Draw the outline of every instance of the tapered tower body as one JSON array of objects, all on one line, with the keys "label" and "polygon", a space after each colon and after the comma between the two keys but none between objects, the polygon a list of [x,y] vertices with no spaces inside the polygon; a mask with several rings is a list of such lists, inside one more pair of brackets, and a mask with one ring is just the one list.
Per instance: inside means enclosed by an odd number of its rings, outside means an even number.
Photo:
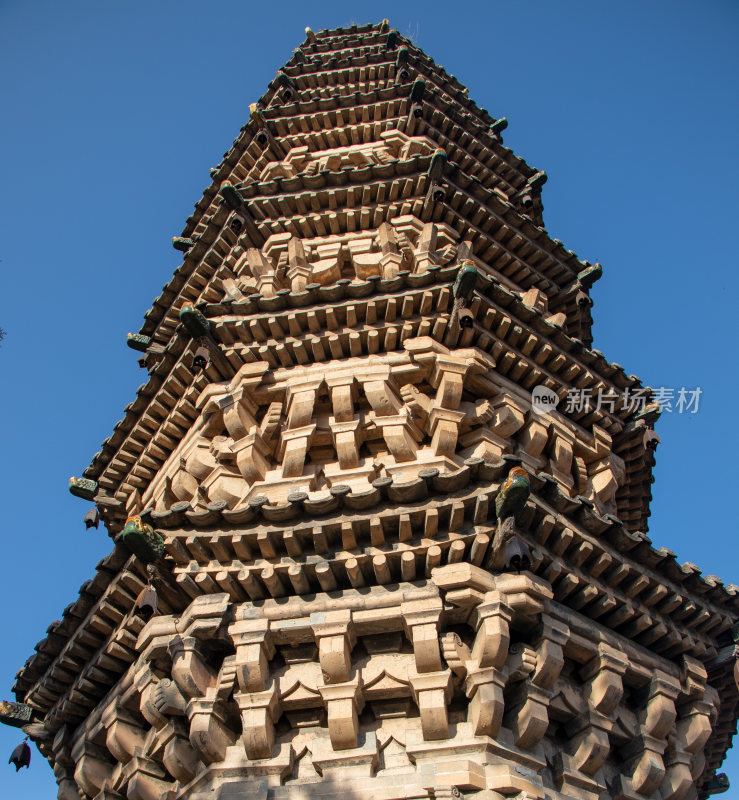
[{"label": "tapered tower body", "polygon": [[646,534],[659,407],[639,380],[591,348],[591,287],[601,272],[546,235],[540,194],[546,177],[503,146],[504,121],[476,107],[461,84],[386,24],[312,33],[270,84],[174,244],[184,260],[129,342],[150,376],[72,492],[94,503],[86,521],[101,519],[116,545],[16,677],[16,705],[0,709],[6,720],[25,727],[55,769],[62,800],[281,798],[581,798],[585,800],[697,800],[726,786],[716,774],[735,728],[734,631],[738,590],[652,546]]}]

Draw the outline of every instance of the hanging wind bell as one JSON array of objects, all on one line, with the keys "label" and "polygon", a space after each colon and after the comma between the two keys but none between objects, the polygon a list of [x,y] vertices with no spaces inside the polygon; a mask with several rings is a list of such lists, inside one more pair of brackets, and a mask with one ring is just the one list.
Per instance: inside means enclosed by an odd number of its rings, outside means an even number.
[{"label": "hanging wind bell", "polygon": [[29,737],[26,737],[23,742],[14,749],[8,763],[14,765],[17,773],[21,767],[29,767],[31,759],[31,750],[27,743]]},{"label": "hanging wind bell", "polygon": [[462,307],[458,313],[458,319],[459,325],[461,329],[470,328],[474,328],[474,317],[472,313],[468,308]]},{"label": "hanging wind bell", "polygon": [[515,536],[506,543],[504,554],[506,570],[514,570],[518,573],[531,568],[532,556],[528,547],[519,537]]},{"label": "hanging wind bell", "polygon": [[158,598],[156,590],[150,582],[139,594],[136,600],[135,612],[147,622],[157,613],[158,605]]},{"label": "hanging wind bell", "polygon": [[197,348],[193,357],[192,367],[194,372],[201,372],[207,367],[211,360],[210,351],[208,347],[202,345]]}]

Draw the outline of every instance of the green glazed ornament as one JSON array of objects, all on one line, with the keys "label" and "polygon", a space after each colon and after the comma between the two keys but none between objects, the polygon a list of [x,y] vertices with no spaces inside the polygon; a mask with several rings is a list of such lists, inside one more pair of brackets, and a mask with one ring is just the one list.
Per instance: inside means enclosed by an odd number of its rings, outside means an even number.
[{"label": "green glazed ornament", "polygon": [[411,91],[410,97],[411,103],[421,103],[423,99],[426,83],[423,79],[419,78],[414,81]]},{"label": "green glazed ornament", "polygon": [[530,484],[527,472],[521,467],[513,467],[503,483],[499,491],[495,501],[496,517],[501,521],[518,513],[525,505],[530,493]]},{"label": "green glazed ornament", "polygon": [[149,525],[143,522],[140,516],[134,516],[128,518],[125,526],[120,534],[123,544],[136,556],[145,563],[152,563],[164,555],[164,538]]},{"label": "green glazed ornament", "polygon": [[69,480],[69,490],[71,494],[82,499],[89,500],[93,500],[98,490],[98,485],[96,481],[89,479],[77,478],[73,476]]},{"label": "green glazed ornament", "polygon": [[151,337],[139,334],[128,333],[126,341],[128,347],[139,352],[146,352],[151,343]]},{"label": "green glazed ornament", "polygon": [[441,180],[447,161],[446,151],[442,148],[437,148],[432,156],[428,172],[428,176],[431,181],[438,183]]},{"label": "green glazed ornament", "polygon": [[490,129],[492,134],[498,136],[507,128],[508,124],[507,118],[503,117],[497,120],[492,124]]},{"label": "green glazed ornament", "polygon": [[225,180],[220,184],[220,192],[223,197],[226,204],[231,210],[238,210],[243,204],[243,199],[237,188],[229,181]]},{"label": "green glazed ornament", "polygon": [[190,303],[185,303],[180,310],[179,317],[181,322],[192,337],[197,339],[208,335],[210,328],[210,324],[203,314]]},{"label": "green glazed ornament", "polygon": [[187,252],[195,243],[193,239],[184,237],[173,237],[172,240],[173,247],[177,250],[183,252]]},{"label": "green glazed ornament", "polygon": [[26,704],[2,700],[0,703],[0,723],[15,727],[22,727],[31,721],[32,711],[32,707]]},{"label": "green glazed ornament", "polygon": [[478,272],[475,264],[471,261],[464,261],[460,267],[452,289],[453,295],[456,299],[468,299],[474,291],[477,282]]}]

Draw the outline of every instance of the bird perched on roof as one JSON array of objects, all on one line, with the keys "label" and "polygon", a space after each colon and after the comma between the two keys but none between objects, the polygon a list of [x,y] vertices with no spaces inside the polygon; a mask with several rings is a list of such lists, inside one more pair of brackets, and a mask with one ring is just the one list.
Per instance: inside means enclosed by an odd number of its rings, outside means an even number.
[{"label": "bird perched on roof", "polygon": [[495,501],[496,515],[500,522],[509,517],[514,516],[523,508],[530,494],[530,484],[528,474],[524,468],[516,466],[512,468],[501,486]]}]

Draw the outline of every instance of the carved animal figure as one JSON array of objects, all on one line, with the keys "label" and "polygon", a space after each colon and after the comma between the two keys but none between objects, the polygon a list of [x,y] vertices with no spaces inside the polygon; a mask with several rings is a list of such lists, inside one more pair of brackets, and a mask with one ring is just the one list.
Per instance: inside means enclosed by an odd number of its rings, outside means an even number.
[{"label": "carved animal figure", "polygon": [[530,485],[527,472],[521,467],[513,467],[504,481],[496,498],[495,505],[498,520],[502,521],[509,517],[514,516],[523,508],[530,493]]}]

